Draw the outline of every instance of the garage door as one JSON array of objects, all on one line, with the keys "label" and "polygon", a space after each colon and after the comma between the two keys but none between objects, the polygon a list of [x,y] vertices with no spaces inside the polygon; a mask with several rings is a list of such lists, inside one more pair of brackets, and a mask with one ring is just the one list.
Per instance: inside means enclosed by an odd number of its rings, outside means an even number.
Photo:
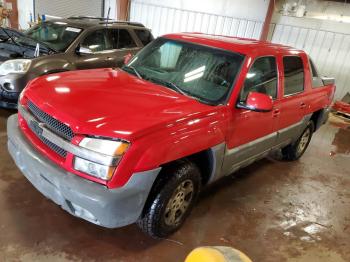
[{"label": "garage door", "polygon": [[213,34],[253,38],[258,39],[262,29],[263,23],[259,21],[255,21],[214,14],[194,11],[153,4],[151,0],[131,0],[130,15],[130,21],[140,22],[149,28],[151,28],[154,36],[159,36],[167,33],[180,32],[199,32]]},{"label": "garage door", "polygon": [[350,92],[350,63],[347,61],[350,61],[350,35],[321,30],[293,26],[281,24],[273,24],[271,30],[272,34],[271,41],[277,43],[288,45],[304,50],[308,53],[315,63],[321,75],[328,76],[336,78],[336,85],[337,87],[335,97],[338,99],[342,98],[347,92]]},{"label": "garage door", "polygon": [[34,0],[35,10],[35,14],[44,14],[62,17],[77,16],[96,16],[98,17],[103,16],[104,4],[104,0],[73,0],[75,1],[69,0]]}]

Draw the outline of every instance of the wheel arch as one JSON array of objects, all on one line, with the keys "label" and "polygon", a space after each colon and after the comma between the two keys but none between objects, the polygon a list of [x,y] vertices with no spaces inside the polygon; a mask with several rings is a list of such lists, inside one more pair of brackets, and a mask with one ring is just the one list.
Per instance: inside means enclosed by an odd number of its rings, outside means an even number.
[{"label": "wheel arch", "polygon": [[309,120],[313,122],[314,126],[314,132],[318,130],[328,119],[329,110],[328,108],[324,108],[314,112]]},{"label": "wheel arch", "polygon": [[[166,170],[168,166],[170,166],[179,161],[190,161],[195,164],[198,168],[201,174],[202,181],[202,185],[204,186],[210,183],[215,180],[220,176],[223,160],[225,148],[225,143],[223,143],[210,148],[209,148],[181,158],[176,160],[165,163],[161,165],[163,171]],[[158,175],[159,176],[163,175],[161,171]]]}]

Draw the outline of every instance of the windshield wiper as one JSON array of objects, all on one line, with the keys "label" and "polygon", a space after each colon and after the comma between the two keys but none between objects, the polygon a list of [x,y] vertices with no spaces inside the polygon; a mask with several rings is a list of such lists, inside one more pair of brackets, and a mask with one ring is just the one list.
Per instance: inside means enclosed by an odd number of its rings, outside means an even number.
[{"label": "windshield wiper", "polygon": [[125,65],[121,68],[124,69],[131,69],[139,79],[143,79],[143,78],[139,72],[137,71],[138,70],[133,67],[134,66],[129,66]]},{"label": "windshield wiper", "polygon": [[[23,35],[23,37],[24,37],[38,43],[43,46],[50,51],[55,53],[59,53],[57,52],[59,51],[51,47],[47,44],[44,42],[40,40],[38,40],[34,38],[30,37],[26,35]],[[31,44],[30,46],[32,46]]]},{"label": "windshield wiper", "polygon": [[[53,48],[50,47],[50,46],[43,42],[30,37],[25,35],[21,33],[19,36],[14,36],[18,38],[21,37],[26,38],[38,43],[43,46],[50,51],[57,53],[58,51]],[[22,43],[18,43],[13,36],[10,35],[5,28],[1,27],[2,30],[8,37],[7,41],[9,39],[16,45],[21,47],[25,47],[24,46]],[[27,48],[30,47],[35,47],[35,46],[28,44],[24,43]]]},{"label": "windshield wiper", "polygon": [[9,34],[5,28],[1,27],[2,31],[8,36],[8,39],[6,40],[11,39],[14,44],[18,46],[23,46],[21,45],[15,41],[13,37]]},{"label": "windshield wiper", "polygon": [[179,87],[177,85],[170,81],[163,80],[161,79],[148,77],[147,80],[149,80],[165,86],[171,88],[171,89],[180,93],[187,96],[190,94],[186,92]]},{"label": "windshield wiper", "polygon": [[202,103],[213,106],[213,105],[217,105],[215,103],[205,100],[199,97],[193,95],[189,92],[187,92],[183,90],[175,84],[173,82],[160,79],[156,78],[148,77],[145,79],[162,85],[168,87],[177,92],[188,97],[190,97]]}]

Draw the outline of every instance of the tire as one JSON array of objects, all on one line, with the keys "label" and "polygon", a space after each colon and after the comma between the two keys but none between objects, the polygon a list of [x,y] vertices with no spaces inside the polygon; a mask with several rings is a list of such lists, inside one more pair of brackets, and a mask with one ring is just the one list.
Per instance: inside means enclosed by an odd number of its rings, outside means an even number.
[{"label": "tire", "polygon": [[178,230],[190,213],[196,200],[200,191],[201,183],[201,176],[198,167],[192,162],[185,160],[180,160],[169,166],[164,168],[152,189],[142,214],[137,223],[143,232],[155,238],[160,238],[168,236]]},{"label": "tire", "polygon": [[287,146],[282,149],[282,153],[283,159],[289,161],[293,161],[297,160],[303,155],[307,148],[311,140],[313,132],[314,132],[314,125],[312,121],[310,121],[305,129],[301,135],[296,142]]}]

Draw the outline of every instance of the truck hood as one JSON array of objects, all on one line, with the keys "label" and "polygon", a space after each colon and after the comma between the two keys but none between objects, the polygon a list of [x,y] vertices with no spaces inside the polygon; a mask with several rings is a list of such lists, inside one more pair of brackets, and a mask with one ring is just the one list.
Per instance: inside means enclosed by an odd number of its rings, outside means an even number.
[{"label": "truck hood", "polygon": [[193,99],[177,93],[172,90],[138,78],[119,69],[95,69],[93,70],[74,71],[40,77],[31,82],[26,90],[25,96],[45,112],[68,125],[78,134],[95,135],[109,137],[116,137],[131,140],[146,133],[165,127],[169,124],[179,124],[183,121],[203,117],[214,111],[216,107],[203,104]]}]

